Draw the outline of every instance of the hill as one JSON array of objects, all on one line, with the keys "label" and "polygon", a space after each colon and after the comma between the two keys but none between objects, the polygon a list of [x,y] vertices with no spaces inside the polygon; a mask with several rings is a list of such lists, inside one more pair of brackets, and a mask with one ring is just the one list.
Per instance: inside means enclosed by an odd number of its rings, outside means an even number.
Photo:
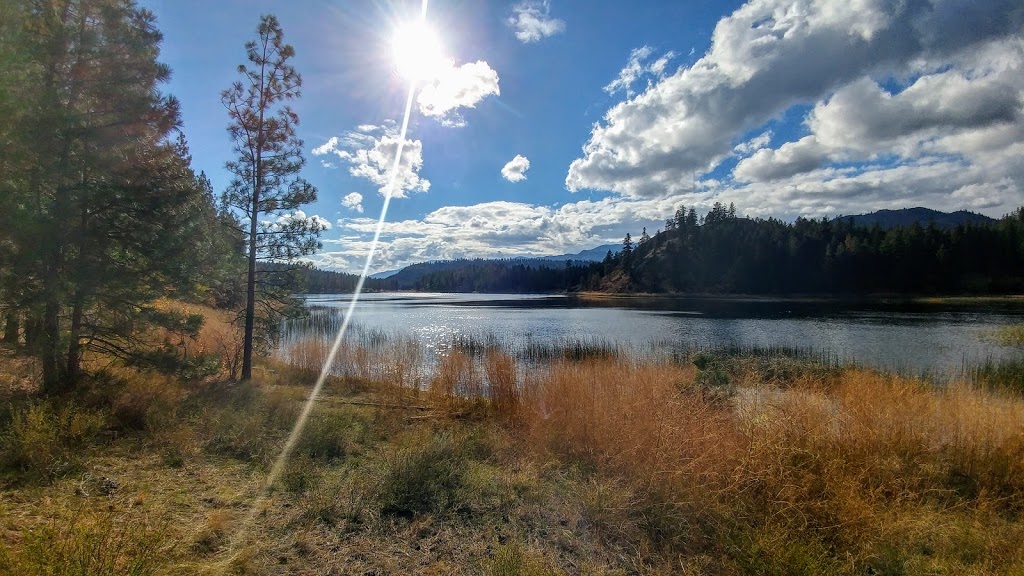
[{"label": "hill", "polygon": [[426,262],[411,265],[387,276],[378,276],[388,279],[396,289],[409,289],[420,288],[419,284],[424,277],[433,274],[467,270],[471,268],[479,271],[484,268],[491,270],[506,268],[542,269],[561,268],[568,262],[584,264],[602,261],[609,251],[615,253],[621,250],[621,246],[614,244],[607,244],[573,254],[567,254],[539,257],[530,257],[499,259],[464,259]]},{"label": "hill", "polygon": [[866,214],[836,217],[836,221],[851,219],[856,226],[871,227],[877,224],[884,229],[909,226],[917,223],[925,227],[932,223],[943,229],[951,229],[961,225],[986,225],[995,224],[997,220],[984,215],[964,210],[948,213],[922,207],[916,207],[894,210],[880,210]]},{"label": "hill", "polygon": [[606,244],[590,249],[581,251],[577,253],[542,257],[537,259],[552,261],[580,261],[595,262],[602,261],[609,251],[616,253],[622,250],[621,244]]}]

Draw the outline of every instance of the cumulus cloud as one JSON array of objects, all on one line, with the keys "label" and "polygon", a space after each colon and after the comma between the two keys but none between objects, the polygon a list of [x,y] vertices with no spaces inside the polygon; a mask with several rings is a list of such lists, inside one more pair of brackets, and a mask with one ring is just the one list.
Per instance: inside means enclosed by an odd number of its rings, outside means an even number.
[{"label": "cumulus cloud", "polygon": [[500,96],[498,73],[483,60],[456,66],[452,64],[439,72],[421,88],[417,97],[418,108],[422,114],[438,119],[442,124],[452,126],[461,126],[465,124],[463,117],[458,113],[457,108],[472,108],[489,95]]},{"label": "cumulus cloud", "polygon": [[619,92],[624,92],[628,98],[635,95],[633,87],[636,82],[642,78],[647,77],[647,87],[650,87],[655,79],[659,79],[664,76],[669,61],[677,55],[673,52],[668,52],[652,62],[646,62],[654,50],[648,46],[644,46],[632,50],[626,65],[615,79],[603,88],[606,93],[613,95]]},{"label": "cumulus cloud", "polygon": [[351,192],[342,199],[342,205],[357,213],[363,213],[364,210],[362,204],[363,198],[362,194],[355,192]]},{"label": "cumulus cloud", "polygon": [[777,149],[760,148],[753,155],[739,162],[733,172],[736,179],[743,181],[773,181],[818,168],[829,160],[829,153],[822,147],[814,136],[807,136],[798,141],[785,143]]},{"label": "cumulus cloud", "polygon": [[[991,147],[995,138],[999,149],[1019,143],[1024,132],[1024,79],[1019,72],[1024,66],[1024,44],[1016,40],[987,46],[982,57],[972,62],[961,61],[957,67],[923,75],[897,93],[890,92],[870,78],[862,78],[839,89],[831,97],[816,104],[805,120],[810,134],[797,141],[785,143],[776,150],[764,149],[736,165],[733,176],[742,181],[777,180],[813,170],[835,162],[856,163],[890,157],[902,162],[925,159],[931,156],[958,156],[969,165],[990,164],[998,155]],[[991,167],[977,175],[990,174],[996,180],[1010,175],[1014,162]]]},{"label": "cumulus cloud", "polygon": [[768,146],[771,142],[773,135],[772,130],[768,130],[751,139],[736,145],[733,149],[734,152],[741,156],[749,155]]},{"label": "cumulus cloud", "polygon": [[548,0],[525,0],[513,6],[512,13],[505,21],[513,30],[517,39],[525,43],[532,43],[564,31],[566,26],[564,21],[550,16],[550,8]]},{"label": "cumulus cloud", "polygon": [[260,223],[268,230],[274,232],[288,230],[303,230],[318,231],[329,230],[333,227],[330,222],[318,215],[307,216],[304,211],[300,210],[278,214],[276,220],[265,220]]},{"label": "cumulus cloud", "polygon": [[[735,168],[736,182],[728,182],[717,192],[726,195],[742,190],[747,197],[740,205],[760,204],[770,189],[758,183],[790,184],[825,195],[831,190],[868,189],[863,185],[876,170],[867,164],[893,156],[917,175],[935,171],[937,154],[954,154],[953,165],[978,167],[989,161],[969,154],[966,146],[973,133],[1019,125],[1022,89],[1010,74],[1020,75],[1020,34],[1024,13],[1015,0],[923,0],[915,3],[874,0],[840,3],[819,1],[751,0],[716,25],[710,50],[692,65],[659,80],[639,95],[629,96],[630,73],[608,86],[613,91],[624,90],[628,99],[613,106],[594,127],[580,157],[571,163],[565,182],[570,191],[589,189],[607,191],[637,199],[686,193],[694,173],[710,173],[730,156],[746,155]],[[805,122],[807,132],[773,149],[736,144],[741,136],[766,125],[797,104],[814,106]],[[987,177],[978,169],[977,177],[1002,191],[997,196],[1012,194],[1012,188],[998,186],[1004,177],[1014,179],[1013,169],[1006,164]],[[902,190],[885,175],[874,180],[894,200]],[[839,197],[822,203],[821,196],[813,198],[814,210],[836,205]],[[794,195],[787,213],[810,209]],[[854,177],[833,169],[855,162]],[[947,199],[960,187],[949,181],[942,189]],[[1012,130],[999,132],[1015,144]],[[812,173],[819,181],[805,181]]]},{"label": "cumulus cloud", "polygon": [[[365,179],[379,187],[379,192],[382,196],[386,194],[389,175],[394,163],[400,138],[394,125],[389,124],[384,126],[362,125],[355,130],[347,132],[340,137],[332,137],[322,145],[313,149],[312,153],[316,156],[333,155],[345,162],[349,167],[350,174]],[[398,198],[407,197],[408,193],[429,191],[430,181],[419,177],[419,172],[423,165],[422,144],[420,140],[406,139],[404,145],[392,196]]]},{"label": "cumulus cloud", "polygon": [[[565,184],[571,191],[590,189],[611,192],[608,196],[551,207],[502,201],[440,208],[419,218],[386,223],[378,267],[385,270],[424,260],[566,253],[618,240],[646,225],[652,231],[682,203],[705,212],[713,201],[734,202],[742,213],[753,216],[831,216],[921,205],[943,210],[970,209],[997,216],[1024,203],[1024,44],[1020,31],[1024,16],[1018,0],[921,0],[910,2],[859,0],[841,3],[818,0],[751,0],[717,25],[710,50],[690,66],[673,71],[645,46],[631,52],[624,70],[606,88],[621,98],[594,127],[581,155],[569,168]],[[376,221],[356,214],[337,223],[345,242],[324,241],[328,251],[318,257],[342,269],[355,269],[365,257]],[[340,136],[325,149],[372,149],[382,133],[360,130]]]},{"label": "cumulus cloud", "polygon": [[[385,223],[382,232],[383,242],[375,259],[375,268],[381,270],[398,268],[415,262],[459,258],[487,258],[548,255],[574,252],[605,243],[618,243],[627,231],[636,235],[645,224],[652,230],[678,207],[669,199],[641,199],[605,198],[600,200],[586,200],[555,207],[500,201],[464,206],[446,206],[430,212],[422,218]],[[314,257],[317,265],[353,270],[363,262],[377,224],[375,219],[363,217],[341,219],[337,225],[347,235],[341,240],[324,240],[325,252]]]},{"label": "cumulus cloud", "polygon": [[517,154],[514,158],[507,163],[501,170],[502,177],[506,180],[513,183],[522,181],[527,178],[526,173],[530,167],[530,161],[524,156]]}]

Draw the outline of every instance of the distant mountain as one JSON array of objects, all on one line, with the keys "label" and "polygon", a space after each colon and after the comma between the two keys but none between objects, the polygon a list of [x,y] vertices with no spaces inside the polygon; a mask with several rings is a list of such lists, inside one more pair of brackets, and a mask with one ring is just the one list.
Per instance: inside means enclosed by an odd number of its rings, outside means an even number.
[{"label": "distant mountain", "polygon": [[383,279],[390,278],[402,270],[400,269],[396,269],[392,270],[388,270],[369,275],[369,278],[378,279]]},{"label": "distant mountain", "polygon": [[623,248],[618,244],[609,244],[600,246],[573,254],[568,254],[552,256],[546,256],[538,259],[552,261],[602,261],[608,252],[617,253]]},{"label": "distant mountain", "polygon": [[553,261],[536,258],[514,258],[510,259],[466,259],[428,262],[415,264],[406,267],[388,278],[388,282],[397,289],[409,289],[414,288],[418,281],[425,276],[435,273],[474,268],[485,265],[498,268],[509,268],[517,266],[523,266],[527,268],[549,268],[560,267],[564,265],[564,261]]},{"label": "distant mountain", "polygon": [[603,260],[609,250],[615,253],[621,250],[621,246],[613,244],[599,246],[573,254],[568,254],[538,257],[526,257],[499,259],[467,259],[427,262],[410,265],[398,271],[383,272],[372,276],[376,278],[388,278],[397,289],[411,289],[420,279],[429,274],[484,265],[502,267],[523,266],[527,268],[551,268],[562,267],[567,262],[593,262]]},{"label": "distant mountain", "polygon": [[963,210],[950,213],[943,212],[922,207],[895,210],[881,210],[866,214],[836,217],[839,219],[853,219],[855,225],[869,227],[876,224],[885,229],[908,226],[918,223],[922,226],[928,226],[931,222],[940,228],[949,229],[962,225],[986,225],[993,224],[998,221],[985,215]]}]

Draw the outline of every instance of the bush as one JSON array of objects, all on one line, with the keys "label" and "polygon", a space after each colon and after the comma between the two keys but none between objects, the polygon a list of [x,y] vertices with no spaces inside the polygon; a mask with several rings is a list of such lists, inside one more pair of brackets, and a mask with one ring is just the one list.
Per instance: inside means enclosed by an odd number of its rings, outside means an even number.
[{"label": "bush", "polygon": [[362,425],[353,419],[350,414],[334,412],[324,412],[322,408],[318,413],[314,413],[306,424],[296,448],[296,453],[305,455],[313,459],[329,462],[340,460],[353,450],[350,440],[350,435],[361,433]]},{"label": "bush", "polygon": [[300,456],[300,457],[293,458],[289,461],[285,470],[281,477],[281,483],[284,489],[289,493],[298,495],[305,493],[315,485],[318,475],[315,463],[308,458]]},{"label": "bush", "polygon": [[541,555],[526,549],[520,544],[514,542],[507,544],[499,545],[495,551],[494,556],[485,564],[485,573],[490,576],[554,576],[562,573],[550,568]]},{"label": "bush", "polygon": [[302,497],[300,504],[302,518],[308,521],[317,522],[330,526],[338,525],[343,521],[356,525],[362,521],[362,514],[366,501],[367,490],[362,480],[347,475],[341,477],[319,482]]},{"label": "bush", "polygon": [[403,449],[386,457],[382,476],[379,483],[378,496],[381,512],[385,514],[408,517],[427,512],[444,512],[454,507],[458,500],[456,495],[465,482],[466,463],[459,447],[449,434],[430,437],[424,444]]},{"label": "bush", "polygon": [[[205,434],[205,446],[208,451],[232,456],[245,461],[265,464],[274,458],[281,447],[284,435],[289,431],[296,421],[298,410],[292,401],[283,395],[270,393],[248,384],[243,384],[226,391],[220,391],[221,397],[209,397],[205,399],[208,404],[201,413],[202,430]],[[216,404],[227,404],[221,408]]]},{"label": "bush", "polygon": [[120,429],[138,431],[160,429],[174,424],[168,421],[174,420],[184,392],[177,380],[172,377],[151,373],[126,373],[122,375],[107,374],[103,381],[97,383],[100,396],[96,401],[109,405],[113,421]]},{"label": "bush", "polygon": [[84,409],[72,404],[58,407],[46,402],[35,402],[13,410],[7,428],[0,436],[0,461],[5,469],[15,471],[21,475],[21,479],[47,482],[71,472],[76,468],[81,449],[91,442],[107,425],[107,419],[104,413]]},{"label": "bush", "polygon": [[93,517],[77,515],[71,518],[55,519],[48,525],[24,531],[22,544],[13,550],[0,545],[0,573],[27,576],[78,575],[87,576],[143,576],[155,573],[164,544],[163,532],[135,519],[119,518],[111,513]]},{"label": "bush", "polygon": [[248,408],[230,407],[225,409],[204,411],[202,421],[206,427],[206,449],[212,452],[234,457],[244,461],[265,464],[275,457],[279,446],[279,435],[273,433],[273,429],[268,429],[266,414],[257,407]]}]

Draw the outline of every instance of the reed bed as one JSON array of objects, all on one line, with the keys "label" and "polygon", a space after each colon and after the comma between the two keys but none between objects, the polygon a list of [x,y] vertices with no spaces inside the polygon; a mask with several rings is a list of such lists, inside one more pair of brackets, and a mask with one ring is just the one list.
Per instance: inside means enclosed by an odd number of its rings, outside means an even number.
[{"label": "reed bed", "polygon": [[[911,571],[977,569],[982,573],[1006,566],[1024,567],[1024,549],[1007,544],[1006,533],[1024,538],[1024,399],[1018,393],[959,380],[939,387],[933,381],[840,365],[836,359],[801,350],[731,350],[713,354],[706,350],[659,359],[633,357],[609,347],[588,348],[590,342],[551,345],[525,356],[501,348],[497,339],[457,340],[438,353],[436,361],[417,364],[418,381],[390,375],[383,368],[359,368],[361,375],[414,392],[445,414],[485,414],[514,433],[524,450],[542,459],[580,466],[614,479],[629,498],[629,519],[600,508],[598,518],[611,515],[613,524],[630,521],[642,527],[647,551],[732,554],[739,565],[752,571],[796,563],[805,567],[795,572],[862,572],[892,568],[887,562],[895,558]],[[397,362],[392,374],[408,374],[410,358],[422,360],[427,354],[389,355],[390,345],[379,340],[362,352],[365,363]],[[973,526],[979,522],[993,522],[1004,536],[980,537]],[[958,548],[971,535],[971,559]]]},{"label": "reed bed", "polygon": [[[432,348],[414,340],[355,325],[337,353],[328,385],[259,524],[250,552],[230,556],[250,573],[280,573],[282,557],[295,572],[332,573],[433,573],[844,574],[1024,573],[1024,399],[1018,390],[961,379],[949,383],[861,369],[807,349],[690,349],[673,355],[641,354],[597,340],[566,340],[532,348],[508,346],[505,336],[454,337]],[[110,558],[111,566],[160,552],[161,573],[202,573],[224,559],[231,528],[286,438],[314,379],[327,360],[331,315],[322,317],[317,338],[287,333],[276,361],[261,364],[252,383],[209,380],[186,382],[124,368],[110,371],[80,398],[41,402],[27,397],[0,411],[0,473],[11,482],[0,504],[26,517],[5,526],[19,535],[0,542],[0,572],[42,573],[57,560],[45,553],[70,534],[31,531],[55,516],[47,498],[82,499],[101,510],[115,502],[121,514],[173,518],[151,548],[144,532],[112,532],[127,554]],[[197,353],[217,344],[212,331],[190,344]],[[103,486],[107,475],[119,479],[121,488]]]}]

